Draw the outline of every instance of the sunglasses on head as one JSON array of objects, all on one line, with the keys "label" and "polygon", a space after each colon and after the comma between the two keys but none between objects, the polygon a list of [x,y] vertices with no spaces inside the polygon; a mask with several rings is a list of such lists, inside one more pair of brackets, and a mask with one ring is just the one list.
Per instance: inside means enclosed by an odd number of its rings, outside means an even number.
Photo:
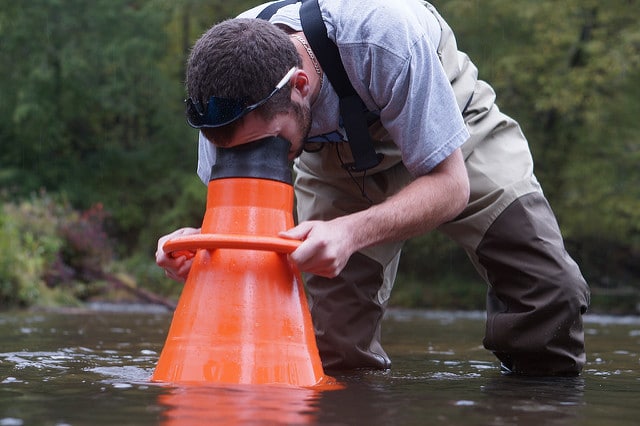
[{"label": "sunglasses on head", "polygon": [[211,128],[220,127],[231,123],[235,121],[264,104],[280,90],[284,87],[296,70],[297,68],[293,66],[286,74],[276,85],[273,91],[267,96],[261,100],[251,105],[246,105],[245,101],[241,99],[230,99],[211,96],[205,107],[200,101],[189,98],[185,100],[187,121],[190,126],[198,129],[203,128]]}]

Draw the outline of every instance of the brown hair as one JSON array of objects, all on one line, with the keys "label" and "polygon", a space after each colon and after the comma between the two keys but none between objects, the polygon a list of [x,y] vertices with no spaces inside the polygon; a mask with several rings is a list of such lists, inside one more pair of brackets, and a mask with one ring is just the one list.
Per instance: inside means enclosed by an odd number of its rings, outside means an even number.
[{"label": "brown hair", "polygon": [[[285,32],[269,22],[259,19],[237,19],[227,20],[217,24],[204,33],[194,45],[187,63],[186,78],[186,86],[189,97],[205,104],[211,96],[235,99],[243,99],[249,104],[255,103],[268,95],[292,66],[301,67],[301,59],[291,41]],[[288,111],[290,107],[290,86],[287,85],[256,111],[266,119],[270,119],[277,114]],[[234,123],[219,129],[207,129],[204,135],[214,134],[222,136],[233,133]]]}]

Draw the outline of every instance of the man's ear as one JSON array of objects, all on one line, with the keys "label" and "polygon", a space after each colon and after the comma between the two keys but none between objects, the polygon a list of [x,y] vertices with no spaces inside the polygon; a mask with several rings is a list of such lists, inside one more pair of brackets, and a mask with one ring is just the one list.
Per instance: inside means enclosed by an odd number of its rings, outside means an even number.
[{"label": "man's ear", "polygon": [[311,88],[309,78],[305,71],[302,69],[298,69],[292,77],[293,84],[292,89],[292,101],[296,94],[303,98],[307,97],[311,95]]}]

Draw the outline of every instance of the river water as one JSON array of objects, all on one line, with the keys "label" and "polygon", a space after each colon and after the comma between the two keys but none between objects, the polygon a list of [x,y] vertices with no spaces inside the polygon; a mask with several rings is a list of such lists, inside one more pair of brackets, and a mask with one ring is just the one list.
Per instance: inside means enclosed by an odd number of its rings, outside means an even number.
[{"label": "river water", "polygon": [[182,387],[160,386],[149,382],[171,321],[171,313],[146,307],[102,305],[88,310],[56,312],[9,312],[0,314],[0,426],[47,425],[348,425],[640,425],[640,317],[586,316],[588,361],[582,376],[574,378],[521,378],[500,375],[497,361],[481,345],[485,317],[480,313],[406,311],[392,310],[384,322],[383,342],[393,361],[392,370],[382,372],[362,371],[334,377],[344,385],[342,390],[320,391],[263,386],[245,387]]}]

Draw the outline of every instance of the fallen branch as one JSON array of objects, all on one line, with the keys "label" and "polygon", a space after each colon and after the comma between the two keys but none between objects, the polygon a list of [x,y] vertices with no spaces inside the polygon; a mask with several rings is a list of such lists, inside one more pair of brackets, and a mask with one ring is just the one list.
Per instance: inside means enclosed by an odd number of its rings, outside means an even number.
[{"label": "fallen branch", "polygon": [[102,273],[100,278],[104,280],[116,288],[124,290],[133,295],[140,300],[149,303],[163,306],[170,310],[175,310],[176,304],[173,300],[158,295],[146,289],[136,287],[132,285],[112,274]]}]

